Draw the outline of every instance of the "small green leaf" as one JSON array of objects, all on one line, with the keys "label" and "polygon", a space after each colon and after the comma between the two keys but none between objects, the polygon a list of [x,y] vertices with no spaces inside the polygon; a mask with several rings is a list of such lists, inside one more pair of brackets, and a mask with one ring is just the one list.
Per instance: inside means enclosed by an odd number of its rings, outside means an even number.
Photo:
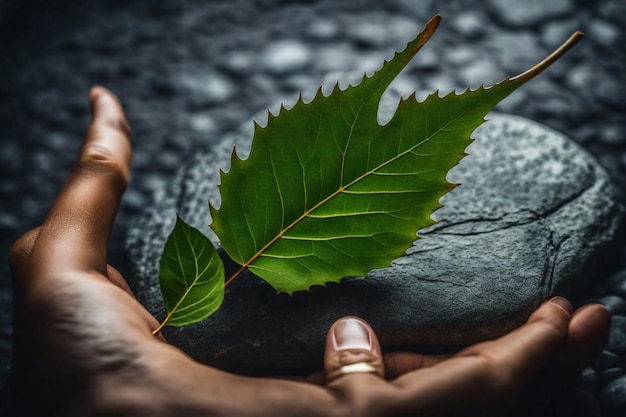
[{"label": "small green leaf", "polygon": [[158,333],[165,325],[182,326],[202,320],[214,313],[221,305],[224,295],[224,268],[221,260],[211,241],[196,229],[187,224],[178,216],[175,226],[166,243],[160,263],[159,281],[167,313],[167,317],[154,333]]}]

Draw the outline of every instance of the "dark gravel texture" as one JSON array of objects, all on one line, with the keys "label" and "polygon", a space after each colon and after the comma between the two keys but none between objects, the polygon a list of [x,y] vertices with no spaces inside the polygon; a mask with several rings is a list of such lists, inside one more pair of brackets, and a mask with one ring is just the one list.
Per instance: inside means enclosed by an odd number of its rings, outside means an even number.
[{"label": "dark gravel texture", "polygon": [[[588,33],[584,41],[539,79],[534,80],[497,108],[501,111],[526,116],[561,131],[594,154],[626,195],[626,12],[626,3],[621,0],[420,0],[290,1],[268,0],[163,0],[158,2],[110,0],[96,2],[23,0],[0,3],[0,251],[5,259],[11,244],[20,234],[40,223],[72,164],[89,119],[86,96],[91,85],[100,83],[114,90],[124,102],[133,131],[135,152],[133,178],[122,205],[111,247],[111,263],[127,273],[123,234],[133,217],[147,204],[153,191],[162,188],[180,164],[198,149],[204,149],[262,109],[282,98],[294,98],[298,91],[320,83],[329,72],[369,71],[408,41],[435,12],[445,17],[439,32],[408,70],[418,80],[419,93],[490,84],[529,67],[578,28]],[[0,265],[0,384],[6,375],[10,353],[10,278],[5,260]],[[600,393],[607,415],[621,401],[610,394],[618,390],[606,388]],[[600,282],[589,295],[606,296],[607,290]],[[607,387],[623,387],[624,376]],[[611,301],[617,308],[623,308],[623,299]],[[599,282],[607,276],[601,274],[594,278]]]}]

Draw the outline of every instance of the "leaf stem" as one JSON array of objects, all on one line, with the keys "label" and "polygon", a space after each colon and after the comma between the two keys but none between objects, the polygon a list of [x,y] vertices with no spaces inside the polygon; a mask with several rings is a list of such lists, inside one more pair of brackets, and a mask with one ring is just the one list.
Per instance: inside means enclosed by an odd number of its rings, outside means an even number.
[{"label": "leaf stem", "polygon": [[519,81],[523,83],[529,80],[537,75],[552,64],[573,47],[583,36],[583,32],[579,31],[576,31],[558,48],[543,60],[528,70],[509,79],[512,81]]},{"label": "leaf stem", "polygon": [[175,310],[172,310],[152,333],[153,336],[156,336],[167,324],[172,315]]},{"label": "leaf stem", "polygon": [[240,275],[247,269],[249,263],[242,265],[229,279],[225,282],[224,287],[225,289]]}]

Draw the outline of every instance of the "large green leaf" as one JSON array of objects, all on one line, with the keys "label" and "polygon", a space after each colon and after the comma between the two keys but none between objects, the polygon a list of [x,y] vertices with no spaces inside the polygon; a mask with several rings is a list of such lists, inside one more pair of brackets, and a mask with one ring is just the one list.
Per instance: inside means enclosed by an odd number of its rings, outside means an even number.
[{"label": "large green leaf", "polygon": [[353,275],[365,275],[372,269],[388,266],[392,260],[404,254],[417,237],[417,231],[434,223],[430,216],[440,206],[439,199],[455,185],[446,182],[446,174],[464,155],[472,133],[484,120],[485,114],[517,88],[553,62],[564,50],[558,51],[539,65],[519,76],[506,79],[495,86],[442,97],[431,95],[423,102],[417,102],[414,96],[401,101],[393,118],[383,127],[377,121],[378,102],[389,85],[435,31],[440,19],[436,15],[420,35],[370,78],[364,77],[359,85],[342,90],[337,85],[328,97],[320,89],[310,104],[300,100],[289,110],[282,108],[278,116],[270,115],[266,128],[256,125],[249,158],[243,161],[233,152],[230,171],[221,175],[221,207],[211,207],[212,227],[231,258],[269,283],[278,291],[290,293]]},{"label": "large green leaf", "polygon": [[164,325],[181,326],[202,320],[210,315],[220,307],[224,296],[224,268],[221,260],[210,240],[200,232],[177,217],[175,226],[166,243],[160,263],[159,281],[166,309],[168,313],[161,325],[155,332],[156,334]]}]

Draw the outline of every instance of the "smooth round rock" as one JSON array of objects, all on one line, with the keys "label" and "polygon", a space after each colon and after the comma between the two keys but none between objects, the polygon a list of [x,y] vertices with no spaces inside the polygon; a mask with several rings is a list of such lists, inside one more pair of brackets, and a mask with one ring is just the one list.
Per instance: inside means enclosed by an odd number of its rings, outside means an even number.
[{"label": "smooth round rock", "polygon": [[612,368],[616,368],[623,367],[623,362],[619,356],[614,353],[607,350],[603,350],[599,357],[596,360],[594,364],[594,368],[597,372],[601,372],[608,369]]},{"label": "smooth round rock", "polygon": [[626,297],[626,269],[623,269],[614,274],[610,276],[606,283],[607,288],[611,293],[616,294],[622,297]]},{"label": "smooth round rock", "polygon": [[600,400],[604,417],[623,417],[626,409],[626,374],[614,380],[601,391]]},{"label": "smooth round rock", "polygon": [[609,295],[601,298],[599,301],[601,303],[610,311],[612,315],[626,315],[626,299],[619,296],[613,295]]},{"label": "smooth round rock", "polygon": [[599,403],[593,394],[583,389],[577,388],[572,388],[567,394],[560,403],[557,412],[557,417],[601,417],[602,415]]},{"label": "smooth round rock", "polygon": [[613,368],[607,369],[601,372],[599,376],[599,380],[600,386],[604,386],[623,375],[625,373],[623,368],[619,367],[617,368]]},{"label": "smooth round rock", "polygon": [[590,367],[585,367],[581,372],[581,376],[580,387],[585,390],[591,393],[596,393],[598,388],[598,374],[594,368]]},{"label": "smooth round rock", "polygon": [[516,27],[529,26],[533,25],[552,17],[561,16],[571,11],[574,5],[572,0],[552,0],[548,1],[538,0],[526,0],[522,2],[515,0],[491,0],[487,3],[489,9],[494,13],[494,17],[508,26]]},{"label": "smooth round rock", "polygon": [[[421,345],[462,345],[500,336],[523,323],[534,309],[553,293],[575,298],[587,285],[586,277],[593,276],[588,270],[610,245],[620,224],[623,211],[605,172],[592,157],[560,133],[523,118],[493,114],[488,122],[473,133],[476,140],[468,149],[470,155],[449,173],[449,181],[463,183],[441,200],[444,205],[434,216],[439,223],[420,232],[421,239],[388,268],[372,271],[368,277],[347,277],[340,283],[290,295],[276,293],[268,284],[250,274],[241,275],[229,288],[221,309],[204,322],[181,328],[165,328],[166,339],[200,361],[232,370],[313,368],[321,366],[326,332],[335,319],[348,315],[357,315],[371,323],[385,348]],[[128,245],[134,273],[132,285],[139,300],[160,320],[165,316],[157,280],[159,258],[168,234],[174,225],[175,213],[216,241],[208,226],[211,222],[206,201],[219,201],[217,186],[219,168],[227,169],[233,144],[244,156],[251,137],[251,124],[247,129],[234,133],[209,152],[198,154],[180,169],[167,188],[159,191],[154,201],[138,219],[129,232]]]},{"label": "smooth round rock", "polygon": [[616,315],[612,317],[610,333],[610,337],[607,345],[607,349],[615,352],[620,355],[626,355],[626,316],[620,316]]}]

